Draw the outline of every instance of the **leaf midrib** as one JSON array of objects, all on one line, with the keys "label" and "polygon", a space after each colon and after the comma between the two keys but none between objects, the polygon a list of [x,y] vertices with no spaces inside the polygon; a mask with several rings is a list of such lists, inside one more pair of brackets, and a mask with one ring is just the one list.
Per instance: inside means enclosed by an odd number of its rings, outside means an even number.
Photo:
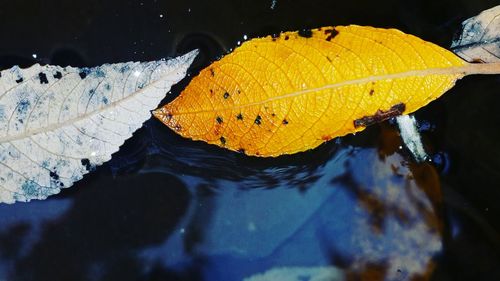
[{"label": "leaf midrib", "polygon": [[[212,112],[228,110],[233,110],[262,105],[272,102],[285,99],[292,98],[310,93],[352,85],[361,84],[384,80],[399,79],[418,76],[443,75],[459,75],[458,80],[464,76],[474,74],[496,74],[489,72],[481,72],[482,69],[477,67],[480,64],[471,64],[467,63],[462,66],[455,66],[435,68],[431,68],[419,70],[411,70],[402,72],[358,78],[350,80],[345,80],[337,83],[329,84],[324,86],[311,88],[297,91],[273,97],[260,101],[222,108],[205,110],[178,112],[172,113],[172,115],[184,115],[208,113]],[[500,73],[500,65],[498,65],[498,69],[496,73]],[[492,63],[487,64],[491,65]]]}]

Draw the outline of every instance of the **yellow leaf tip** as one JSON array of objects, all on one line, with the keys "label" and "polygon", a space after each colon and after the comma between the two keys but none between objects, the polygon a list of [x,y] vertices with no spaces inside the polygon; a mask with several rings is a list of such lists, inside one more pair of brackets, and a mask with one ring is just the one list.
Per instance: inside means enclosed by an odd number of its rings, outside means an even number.
[{"label": "yellow leaf tip", "polygon": [[161,121],[166,124],[171,120],[172,116],[172,115],[169,110],[167,110],[164,106],[153,111],[152,112],[153,116],[160,120]]}]

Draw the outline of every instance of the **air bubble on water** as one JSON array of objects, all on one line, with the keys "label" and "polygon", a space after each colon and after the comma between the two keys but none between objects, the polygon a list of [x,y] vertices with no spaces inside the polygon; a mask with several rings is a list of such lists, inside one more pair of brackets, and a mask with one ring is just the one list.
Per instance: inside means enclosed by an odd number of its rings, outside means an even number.
[{"label": "air bubble on water", "polygon": [[273,10],[275,9],[277,2],[277,0],[272,0],[271,3],[270,9]]}]

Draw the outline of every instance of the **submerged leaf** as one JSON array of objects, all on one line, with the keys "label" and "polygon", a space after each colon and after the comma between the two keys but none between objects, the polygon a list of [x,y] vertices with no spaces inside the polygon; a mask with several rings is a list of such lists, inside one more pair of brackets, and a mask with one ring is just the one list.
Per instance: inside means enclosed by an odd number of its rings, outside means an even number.
[{"label": "submerged leaf", "polygon": [[264,273],[254,275],[250,277],[244,279],[243,281],[300,281],[304,280],[313,281],[338,281],[347,280],[345,275],[341,269],[331,266],[326,266],[324,267],[285,267],[275,268],[271,269]]},{"label": "submerged leaf", "polygon": [[457,38],[453,40],[451,48],[457,55],[470,62],[495,62],[500,60],[500,6],[497,6],[482,12],[478,15],[467,20],[462,23],[462,31]]},{"label": "submerged leaf", "polygon": [[100,67],[79,69],[70,67],[46,66],[35,65],[27,69],[15,67],[1,72],[0,87],[0,202],[28,201],[32,199],[43,199],[52,194],[58,193],[61,188],[68,187],[96,166],[108,161],[121,144],[150,117],[150,110],[154,109],[163,98],[172,85],[184,77],[187,69],[198,52],[194,51],[183,56],[173,59],[141,63],[134,62],[114,64],[106,64]]},{"label": "submerged leaf", "polygon": [[417,122],[414,116],[406,115],[398,116],[396,119],[400,132],[401,137],[405,145],[409,150],[412,154],[416,161],[419,162],[425,161],[429,157],[426,152],[422,143],[420,134],[418,130]]},{"label": "submerged leaf", "polygon": [[201,140],[250,155],[273,156],[298,152],[313,148],[330,139],[363,130],[366,126],[396,116],[413,112],[441,95],[454,85],[455,81],[467,74],[499,72],[499,66],[469,64],[450,52],[433,44],[394,29],[384,29],[351,25],[282,33],[279,37],[271,36],[249,40],[230,54],[201,71],[177,99],[154,112],[155,116],[179,134],[197,140]]}]

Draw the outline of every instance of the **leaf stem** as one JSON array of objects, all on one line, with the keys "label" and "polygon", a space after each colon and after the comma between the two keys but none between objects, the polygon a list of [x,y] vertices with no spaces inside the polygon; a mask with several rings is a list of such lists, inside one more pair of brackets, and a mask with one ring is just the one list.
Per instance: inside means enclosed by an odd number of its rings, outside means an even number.
[{"label": "leaf stem", "polygon": [[466,67],[465,71],[464,72],[465,75],[486,74],[500,74],[500,62],[496,62],[494,63],[469,63]]}]

